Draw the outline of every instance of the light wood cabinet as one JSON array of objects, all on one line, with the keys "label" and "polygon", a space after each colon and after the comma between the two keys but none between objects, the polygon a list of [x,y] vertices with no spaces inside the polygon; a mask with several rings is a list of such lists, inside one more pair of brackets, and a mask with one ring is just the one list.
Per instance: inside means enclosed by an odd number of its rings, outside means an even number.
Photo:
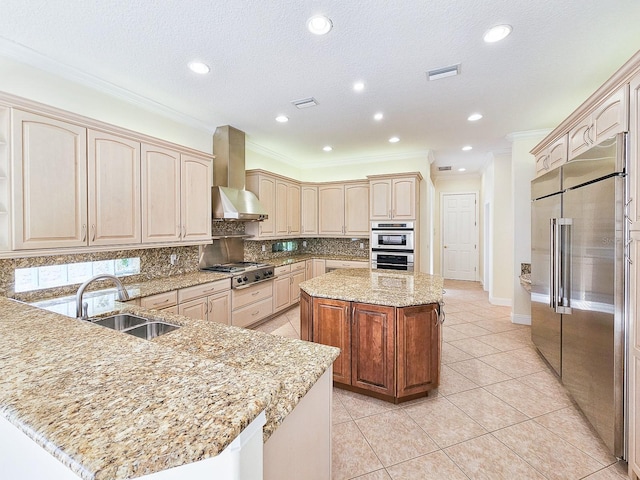
[{"label": "light wood cabinet", "polygon": [[629,195],[630,201],[627,213],[631,222],[630,228],[633,230],[640,230],[640,174],[639,170],[640,164],[640,72],[631,79],[630,84],[629,141],[630,184],[630,190]]},{"label": "light wood cabinet", "polygon": [[640,231],[631,231],[630,258],[630,280],[629,317],[630,321],[629,344],[629,396],[628,400],[629,420],[629,451],[628,462],[630,478],[640,478],[640,328],[638,324],[638,315],[640,311],[640,293],[637,286],[640,285]]},{"label": "light wood cabinet", "polygon": [[266,220],[258,222],[250,222],[246,224],[246,232],[258,239],[273,238],[276,236],[276,178],[262,172],[247,172],[246,177],[246,188],[255,194],[266,211],[268,217]]},{"label": "light wood cabinet", "polygon": [[369,268],[369,262],[365,261],[359,261],[337,260],[325,260],[325,271],[328,272],[332,270],[344,268]]},{"label": "light wood cabinet", "polygon": [[211,239],[211,203],[212,163],[209,158],[186,155],[179,152],[155,145],[142,144],[142,206],[143,220],[142,237],[144,243],[191,241],[206,241]]},{"label": "light wood cabinet", "polygon": [[173,306],[177,305],[178,301],[178,294],[177,290],[175,290],[140,298],[140,306],[144,308],[155,309],[162,309]]},{"label": "light wood cabinet", "polygon": [[536,170],[536,176],[540,176],[549,171],[559,167],[566,163],[568,159],[568,135],[563,135],[535,156]]},{"label": "light wood cabinet", "polygon": [[273,312],[273,282],[269,281],[262,283],[252,285],[245,288],[232,290],[232,298],[231,302],[232,308],[232,315],[231,324],[235,326],[244,327],[250,326],[270,316]]},{"label": "light wood cabinet", "polygon": [[300,215],[301,193],[299,185],[277,179],[276,184],[275,221],[275,235],[280,238],[290,236],[298,236],[300,233]]},{"label": "light wood cabinet", "polygon": [[275,268],[274,275],[275,275],[273,297],[273,313],[277,312],[297,303],[299,300],[300,290],[299,285],[305,280],[306,272],[306,262],[302,261],[289,265],[280,266]]},{"label": "light wood cabinet", "polygon": [[318,186],[319,221],[318,234],[323,236],[342,237],[369,237],[368,211],[369,189],[367,182],[350,182],[339,184],[327,184]]},{"label": "light wood cabinet", "polygon": [[178,304],[178,313],[181,315],[187,316],[191,318],[203,320],[207,320],[208,316],[208,309],[209,305],[206,297],[204,298],[197,299],[182,303]]},{"label": "light wood cabinet", "polygon": [[313,259],[310,259],[305,261],[305,280],[308,280],[313,278],[314,277],[313,272]]},{"label": "light wood cabinet", "polygon": [[436,388],[439,384],[441,349],[441,325],[439,320],[437,304],[431,304],[399,308],[388,306],[372,305],[310,296],[302,291],[300,312],[301,318],[301,335],[308,335],[315,342],[340,348],[341,352],[334,364],[334,381],[337,386],[345,385],[351,390],[374,395],[396,403],[424,396],[429,391]]},{"label": "light wood cabinet", "polygon": [[181,154],[181,241],[211,241],[211,202],[212,172],[213,166],[210,158]]},{"label": "light wood cabinet", "polygon": [[587,115],[571,128],[568,135],[568,157],[569,161],[605,139],[627,130],[628,106],[629,108],[628,93],[628,86],[624,85],[612,93],[593,109],[591,113]]},{"label": "light wood cabinet", "polygon": [[63,247],[81,247],[87,244],[88,229],[87,220],[87,154],[86,129],[77,125],[14,109],[12,134],[13,154],[12,158],[13,196],[12,208],[13,226],[13,249],[41,249]]},{"label": "light wood cabinet", "polygon": [[370,220],[374,221],[385,220],[417,220],[419,216],[418,201],[419,203],[419,185],[422,178],[419,173],[403,176],[395,175],[391,177],[387,175],[381,176],[369,176],[370,204]]},{"label": "light wood cabinet", "polygon": [[216,281],[180,289],[178,292],[178,302],[179,314],[203,320],[215,321],[219,323],[230,324],[231,318],[231,294],[230,290],[231,286],[229,278]]},{"label": "light wood cabinet", "polygon": [[301,233],[303,236],[308,235],[318,235],[318,186],[302,185],[301,190]]},{"label": "light wood cabinet", "polygon": [[88,245],[115,245],[140,243],[142,238],[140,197],[141,167],[140,143],[126,138],[95,130],[88,130]]},{"label": "light wood cabinet", "polygon": [[142,234],[144,243],[167,242],[179,242],[181,232],[180,227],[180,179],[181,169],[180,154],[176,151],[154,145],[142,144],[142,200],[143,222]]},{"label": "light wood cabinet", "polygon": [[326,261],[323,259],[313,259],[313,277],[316,277],[322,275],[326,273]]}]

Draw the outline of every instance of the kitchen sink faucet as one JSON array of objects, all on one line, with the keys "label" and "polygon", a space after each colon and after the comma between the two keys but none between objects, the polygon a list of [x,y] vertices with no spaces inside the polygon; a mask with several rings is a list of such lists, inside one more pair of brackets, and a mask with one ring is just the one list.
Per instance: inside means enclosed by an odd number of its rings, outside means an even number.
[{"label": "kitchen sink faucet", "polygon": [[99,274],[85,281],[78,289],[76,295],[76,315],[77,319],[88,320],[88,305],[85,301],[83,304],[83,294],[88,285],[97,280],[104,279],[111,279],[117,285],[117,290],[118,300],[123,301],[129,300],[129,296],[121,281],[116,276],[108,274]]}]

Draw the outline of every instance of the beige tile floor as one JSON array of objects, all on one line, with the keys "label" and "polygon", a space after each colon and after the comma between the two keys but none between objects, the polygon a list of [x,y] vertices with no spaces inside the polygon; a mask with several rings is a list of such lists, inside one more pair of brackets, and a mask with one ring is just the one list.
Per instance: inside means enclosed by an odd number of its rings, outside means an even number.
[{"label": "beige tile floor", "polygon": [[[529,327],[510,323],[509,308],[492,306],[480,285],[474,282],[445,281],[446,320],[443,327],[442,375],[439,389],[426,398],[397,405],[334,388],[333,411],[332,479],[337,480],[349,479],[374,480],[558,479],[620,480],[626,477],[626,466],[610,455],[531,344]],[[299,309],[295,307],[256,329],[291,338],[299,338]]]}]

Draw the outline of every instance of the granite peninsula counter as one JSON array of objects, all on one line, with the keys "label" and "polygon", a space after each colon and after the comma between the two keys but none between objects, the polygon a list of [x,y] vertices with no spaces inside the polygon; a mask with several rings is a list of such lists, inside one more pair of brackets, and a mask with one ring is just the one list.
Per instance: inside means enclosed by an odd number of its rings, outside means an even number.
[{"label": "granite peninsula counter", "polygon": [[[278,428],[287,429],[288,417],[293,417],[322,378],[330,374],[333,361],[339,353],[337,349],[262,333],[126,305],[122,309],[179,324],[181,328],[151,341],[141,339],[0,297],[0,421],[9,422],[82,479],[124,479],[147,475],[219,456],[264,411],[267,419],[261,440],[277,445]],[[267,465],[265,448],[265,475]]]},{"label": "granite peninsula counter", "polygon": [[442,337],[441,333],[443,286],[443,278],[422,273],[364,269],[341,269],[300,283],[301,337],[311,341],[340,348],[342,352],[333,364],[333,385],[398,403],[423,396],[439,384]]}]

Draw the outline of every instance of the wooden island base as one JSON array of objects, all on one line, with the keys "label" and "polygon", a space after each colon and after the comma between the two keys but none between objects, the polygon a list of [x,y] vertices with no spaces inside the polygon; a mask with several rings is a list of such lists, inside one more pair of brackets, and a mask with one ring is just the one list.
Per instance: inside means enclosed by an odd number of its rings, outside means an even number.
[{"label": "wooden island base", "polygon": [[426,396],[428,391],[437,388],[439,382],[441,358],[441,332],[439,303],[433,303],[401,307],[361,303],[352,301],[314,297],[302,290],[301,295],[301,339],[341,348],[341,353],[333,364],[333,380],[335,386],[395,403],[402,402]]}]

